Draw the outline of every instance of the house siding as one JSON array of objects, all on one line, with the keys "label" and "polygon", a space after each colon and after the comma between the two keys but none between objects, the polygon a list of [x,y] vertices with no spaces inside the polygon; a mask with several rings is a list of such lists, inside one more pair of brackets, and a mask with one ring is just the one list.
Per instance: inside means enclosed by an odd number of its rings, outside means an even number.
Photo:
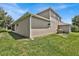
[{"label": "house siding", "polygon": [[52,32],[55,33],[57,33],[58,26],[59,24],[60,18],[50,10],[50,17],[51,27],[50,27]]},{"label": "house siding", "polygon": [[59,29],[63,30],[65,32],[71,32],[71,29],[70,25],[59,25]]},{"label": "house siding", "polygon": [[44,17],[49,18],[50,22],[50,31],[53,33],[57,33],[57,29],[59,24],[60,18],[53,12],[49,9],[50,10],[46,10],[38,14],[39,15]]},{"label": "house siding", "polygon": [[35,36],[33,37],[37,36],[46,35],[52,33],[57,33],[57,31],[59,23],[59,17],[57,16],[52,12],[50,11],[52,10],[48,10],[46,11],[45,11],[39,14],[40,16],[47,17],[47,14],[49,16],[50,24],[50,26],[48,26],[48,24],[49,22],[43,20],[33,17],[32,18],[32,36]]},{"label": "house siding", "polygon": [[[58,16],[53,12],[50,9],[46,10],[40,13],[36,14],[39,15],[40,17],[38,17],[37,16],[32,14],[29,17],[26,17],[26,19],[23,20],[22,21],[18,22],[18,25],[17,24],[15,24],[15,32],[21,35],[26,36],[26,37],[32,38],[32,37],[43,36],[43,35],[47,35],[52,33],[57,33],[58,28],[60,27],[63,30],[67,32],[70,32],[71,29],[70,29],[70,25],[65,24],[65,23],[61,22],[61,18]],[[43,19],[42,17],[44,17]],[[41,16],[43,16],[41,17]],[[60,26],[58,27],[58,26]],[[48,19],[48,20],[47,20]],[[49,22],[50,21],[50,22]],[[64,26],[65,25],[65,26]]]},{"label": "house siding", "polygon": [[71,25],[64,23],[61,21],[60,23],[59,21],[59,25],[58,28],[63,31],[66,32],[71,32]]},{"label": "house siding", "polygon": [[17,24],[15,24],[15,32],[23,36],[28,37],[29,37],[30,33],[30,29],[29,22],[29,16],[28,18],[22,21]]},{"label": "house siding", "polygon": [[40,13],[36,14],[39,15],[41,16],[49,19],[50,18],[49,11],[50,10],[45,10],[47,11],[44,11]]},{"label": "house siding", "polygon": [[41,29],[32,29],[32,37],[42,36],[50,34],[52,34],[52,31],[51,33],[50,28],[44,28],[46,29],[43,28]]},{"label": "house siding", "polygon": [[49,25],[47,25],[51,22],[38,18],[33,16],[31,21],[32,27],[33,28],[37,28],[35,29],[40,28],[49,28]]},{"label": "house siding", "polygon": [[36,18],[37,17],[32,17],[32,21],[31,19],[32,23],[31,21],[32,27],[32,37],[41,36],[42,35],[46,35],[53,32],[50,31],[50,26],[48,24],[49,22],[42,19]]},{"label": "house siding", "polygon": [[51,17],[50,21],[51,23],[51,27],[50,25],[51,30],[53,33],[57,33],[58,26],[59,22],[58,20],[52,17]]}]

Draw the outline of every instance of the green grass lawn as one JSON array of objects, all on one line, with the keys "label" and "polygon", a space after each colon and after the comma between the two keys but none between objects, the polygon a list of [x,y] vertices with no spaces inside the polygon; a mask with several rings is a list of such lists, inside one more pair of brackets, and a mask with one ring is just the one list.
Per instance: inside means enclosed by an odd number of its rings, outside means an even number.
[{"label": "green grass lawn", "polygon": [[23,55],[27,56],[25,55],[30,55],[33,56],[31,55],[37,56],[35,55],[40,56],[79,56],[79,33],[71,33],[67,35],[65,36],[67,37],[60,35],[56,34],[52,34],[44,37],[40,37],[34,38],[34,40],[27,39],[16,34],[11,32],[1,32],[0,35],[0,55],[4,56],[8,56],[6,55],[10,56],[14,55],[13,56],[15,55],[18,56],[19,54],[19,56]]}]

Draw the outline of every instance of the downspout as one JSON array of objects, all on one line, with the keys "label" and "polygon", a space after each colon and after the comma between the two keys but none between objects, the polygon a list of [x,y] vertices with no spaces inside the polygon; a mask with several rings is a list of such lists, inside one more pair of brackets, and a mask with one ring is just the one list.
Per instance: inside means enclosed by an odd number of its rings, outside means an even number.
[{"label": "downspout", "polygon": [[51,27],[51,10],[49,10],[49,14],[50,24],[50,29]]},{"label": "downspout", "polygon": [[51,22],[51,10],[49,10],[49,14],[50,20]]},{"label": "downspout", "polygon": [[59,33],[59,28],[60,30],[59,26],[61,22],[61,18],[59,16],[58,18],[58,22],[57,33]]},{"label": "downspout", "polygon": [[69,32],[71,32],[71,25],[69,25]]},{"label": "downspout", "polygon": [[30,29],[30,39],[33,40],[32,35],[32,29],[31,31],[32,27],[31,21],[32,15],[30,15],[30,21],[29,19]]}]

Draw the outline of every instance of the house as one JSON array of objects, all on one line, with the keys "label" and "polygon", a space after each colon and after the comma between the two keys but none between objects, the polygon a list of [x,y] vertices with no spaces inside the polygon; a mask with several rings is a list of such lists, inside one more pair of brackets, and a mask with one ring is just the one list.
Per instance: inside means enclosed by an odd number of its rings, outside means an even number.
[{"label": "house", "polygon": [[40,12],[41,13],[36,14],[32,14],[27,12],[28,13],[26,13],[16,21],[14,22],[15,28],[15,32],[23,36],[31,38],[39,36],[46,35],[53,33],[57,33],[59,30],[60,29],[65,32],[67,32],[67,33],[71,31],[71,26],[68,24],[62,22],[61,19],[61,18],[53,9],[49,8],[45,10]]}]

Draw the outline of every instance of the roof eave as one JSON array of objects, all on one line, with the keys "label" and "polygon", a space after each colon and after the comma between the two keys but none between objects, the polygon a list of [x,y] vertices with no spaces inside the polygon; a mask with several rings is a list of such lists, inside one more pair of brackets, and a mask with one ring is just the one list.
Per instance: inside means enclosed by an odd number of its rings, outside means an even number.
[{"label": "roof eave", "polygon": [[36,17],[39,18],[44,19],[42,20],[50,21],[50,20],[44,17],[38,15],[32,14],[31,15]]},{"label": "roof eave", "polygon": [[23,17],[24,18],[21,17],[12,24],[17,24],[18,23],[26,18],[31,16],[30,12],[29,14]]}]

